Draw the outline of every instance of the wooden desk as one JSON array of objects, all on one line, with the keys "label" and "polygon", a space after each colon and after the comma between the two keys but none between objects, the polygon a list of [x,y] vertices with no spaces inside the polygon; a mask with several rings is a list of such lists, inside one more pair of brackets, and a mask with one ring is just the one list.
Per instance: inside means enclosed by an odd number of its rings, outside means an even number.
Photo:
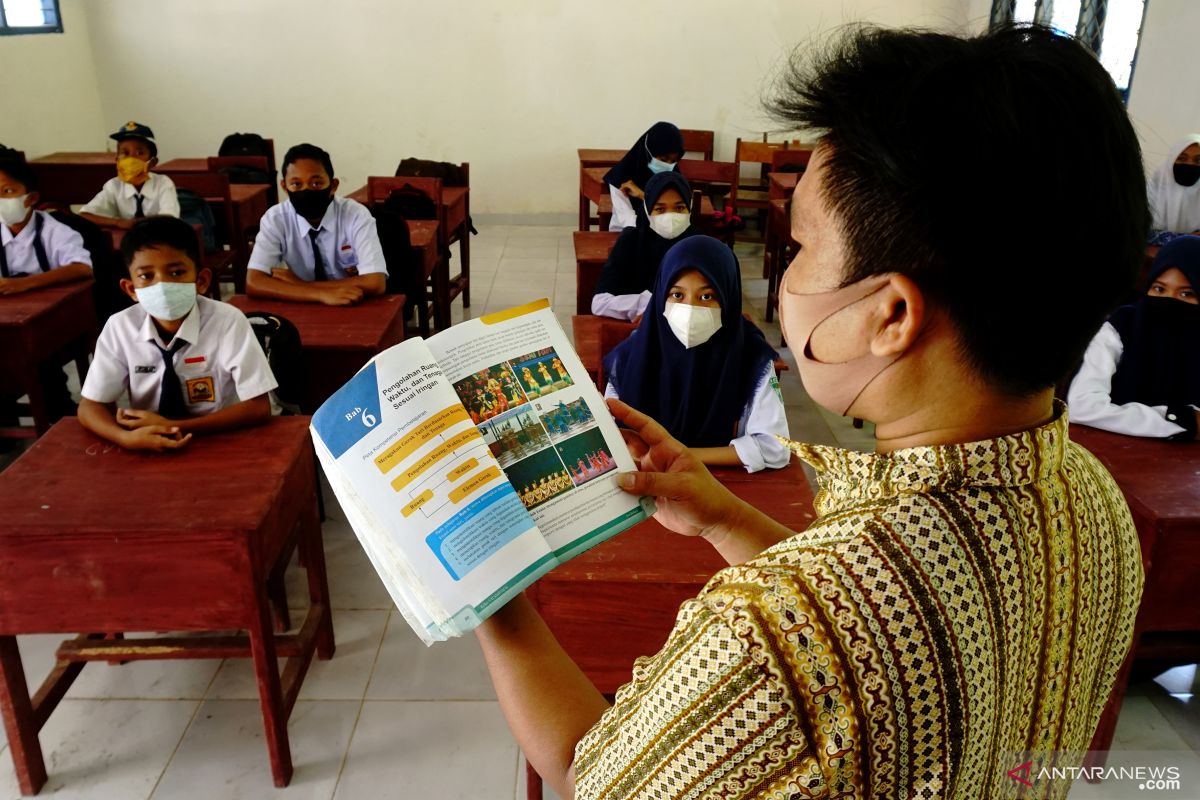
[{"label": "wooden desk", "polygon": [[[587,167],[580,170],[580,191],[579,232],[589,232],[592,223],[596,223],[602,231],[607,232],[607,226],[612,214],[612,200],[609,187],[604,181],[604,176],[608,171],[608,167]],[[711,221],[715,214],[715,209],[710,198],[706,195],[701,198],[700,216],[702,220]],[[597,205],[597,216],[592,218],[590,204]]]},{"label": "wooden desk", "polygon": [[[674,625],[680,603],[696,596],[714,573],[728,565],[706,541],[674,534],[650,519],[579,556],[542,577],[526,592],[564,648],[601,692],[610,695],[631,679],[631,668],[635,657],[658,653]],[[802,530],[814,521],[813,496],[799,462],[795,458],[787,468],[750,474],[738,468],[712,468],[714,475],[733,492],[792,529]],[[528,797],[540,798],[540,777],[527,766]]]},{"label": "wooden desk", "polygon": [[[39,376],[39,366],[52,360],[59,364],[74,359],[81,381],[87,375],[88,359],[98,334],[98,326],[93,298],[93,281],[89,279],[40,289],[0,298],[0,391],[10,395],[28,394],[36,437],[46,433],[50,426],[45,395]],[[30,435],[26,429],[5,432],[10,436],[25,437]]]},{"label": "wooden desk", "polygon": [[615,165],[624,157],[627,151],[623,149],[589,148],[579,148],[577,152],[581,169],[592,167],[603,167],[607,168]]},{"label": "wooden desk", "polygon": [[767,322],[771,322],[778,306],[780,285],[783,274],[797,245],[791,235],[791,203],[790,199],[772,199],[768,201],[766,240],[764,250],[764,272],[768,282],[767,304],[764,315]]},{"label": "wooden desk", "polygon": [[620,232],[598,231],[577,231],[572,234],[577,266],[576,279],[577,283],[576,314],[582,315],[591,314],[591,301],[604,266]]},{"label": "wooden desk", "polygon": [[[21,791],[33,795],[45,784],[46,772],[37,733],[88,660],[253,657],[275,786],[286,786],[293,770],[286,724],[314,650],[322,660],[333,656],[334,644],[316,498],[315,467],[307,417],[275,418],[261,428],[197,438],[176,454],[144,454],[125,451],[86,432],[73,417],[62,420],[0,476],[0,562],[5,568],[0,597],[0,703]],[[266,591],[267,574],[291,542],[299,544],[307,571],[311,605],[298,635],[275,636]],[[85,633],[59,647],[57,665],[31,701],[15,635],[80,632]],[[246,630],[248,635],[104,640],[101,632],[218,630]],[[130,506],[134,488],[153,502]],[[288,658],[281,679],[276,656]]]},{"label": "wooden desk", "polygon": [[88,203],[100,190],[105,182],[116,176],[116,152],[57,152],[28,161],[38,177],[40,195],[43,201],[74,205]]},{"label": "wooden desk", "polygon": [[185,172],[202,173],[209,172],[207,158],[178,158],[159,164],[155,170],[165,172]]},{"label": "wooden desk", "polygon": [[235,294],[228,302],[244,312],[261,311],[284,317],[296,325],[300,335],[304,358],[305,383],[301,406],[305,413],[312,413],[334,392],[350,379],[371,357],[403,340],[405,320],[404,309],[405,295],[387,295],[369,298],[355,306],[335,307],[315,303],[295,302],[254,298]]},{"label": "wooden desk", "polygon": [[1079,425],[1070,425],[1070,438],[1094,454],[1113,476],[1125,496],[1137,530],[1145,572],[1145,585],[1135,627],[1131,658],[1120,673],[1093,740],[1091,751],[1106,751],[1111,743],[1132,661],[1193,663],[1200,654],[1200,605],[1192,600],[1200,574],[1200,443],[1182,443],[1118,435]]}]

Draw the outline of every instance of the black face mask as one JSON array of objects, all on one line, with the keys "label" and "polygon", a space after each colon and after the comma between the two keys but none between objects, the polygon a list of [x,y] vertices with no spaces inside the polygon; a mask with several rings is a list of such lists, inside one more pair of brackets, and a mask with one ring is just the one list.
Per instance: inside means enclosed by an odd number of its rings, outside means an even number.
[{"label": "black face mask", "polygon": [[310,189],[288,192],[289,199],[298,214],[307,219],[316,219],[323,216],[332,199],[333,193],[332,187],[322,189]]},{"label": "black face mask", "polygon": [[1173,169],[1175,181],[1181,186],[1190,187],[1196,184],[1200,177],[1200,165],[1195,164],[1175,163]]}]

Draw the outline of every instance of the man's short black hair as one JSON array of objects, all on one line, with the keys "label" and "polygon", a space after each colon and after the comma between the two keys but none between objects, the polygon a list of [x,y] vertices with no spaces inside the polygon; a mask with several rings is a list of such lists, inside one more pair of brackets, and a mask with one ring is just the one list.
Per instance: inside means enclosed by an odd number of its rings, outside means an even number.
[{"label": "man's short black hair", "polygon": [[193,263],[197,272],[202,268],[197,233],[191,225],[178,218],[164,215],[148,217],[134,224],[121,240],[121,253],[128,270],[135,255],[141,250],[167,246],[184,253]]},{"label": "man's short black hair", "polygon": [[900,272],[912,278],[958,327],[966,360],[994,387],[1012,396],[1030,395],[1053,385],[1073,368],[1103,320],[1134,285],[1150,225],[1140,147],[1116,88],[1099,62],[1075,40],[1038,27],[1009,27],[968,39],[934,32],[851,28],[816,58],[795,55],[768,108],[781,122],[821,132],[825,151],[824,200],[840,225],[848,248],[844,285],[877,273]]},{"label": "man's short black hair", "polygon": [[13,180],[23,185],[28,193],[38,191],[38,182],[36,172],[25,160],[17,158],[2,158],[0,162],[0,171]]},{"label": "man's short black hair", "polygon": [[330,156],[325,150],[312,144],[302,143],[292,147],[285,153],[280,172],[281,179],[285,176],[288,166],[298,160],[305,159],[319,161],[327,173],[331,182],[335,176]]}]

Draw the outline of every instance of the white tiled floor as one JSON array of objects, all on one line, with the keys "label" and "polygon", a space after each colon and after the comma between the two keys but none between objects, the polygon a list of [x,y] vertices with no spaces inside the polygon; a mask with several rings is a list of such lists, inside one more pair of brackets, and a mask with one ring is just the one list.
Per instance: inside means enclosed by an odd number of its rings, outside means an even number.
[{"label": "white tiled floor", "polygon": [[[288,726],[296,774],[287,790],[273,789],[252,673],[247,662],[143,662],[117,666],[90,664],[40,734],[50,777],[42,796],[112,800],[196,798],[219,800],[275,796],[302,800],[410,798],[524,798],[524,766],[502,717],[475,641],[468,638],[425,649],[395,611],[329,493],[324,533],[338,652],[330,662],[314,661]],[[575,273],[571,231],[568,227],[484,226],[472,243],[472,315],[547,296],[568,333],[574,307]],[[1184,668],[1136,686],[1123,711],[1115,743],[1121,752],[1158,751],[1200,765],[1200,713],[1193,694],[1194,669]],[[793,435],[815,441],[869,449],[872,436],[815,407],[804,393],[793,369],[780,376]],[[772,344],[779,341],[778,325],[762,324],[766,287],[761,275],[761,250],[741,245],[746,309],[759,321]],[[59,636],[19,637],[29,679],[37,683],[51,665]],[[5,745],[0,750],[0,800],[20,797]],[[1077,784],[1071,798],[1121,798],[1116,786]],[[305,605],[302,572],[289,572],[289,596],[297,607]],[[454,322],[464,318],[461,303],[454,304]]]}]

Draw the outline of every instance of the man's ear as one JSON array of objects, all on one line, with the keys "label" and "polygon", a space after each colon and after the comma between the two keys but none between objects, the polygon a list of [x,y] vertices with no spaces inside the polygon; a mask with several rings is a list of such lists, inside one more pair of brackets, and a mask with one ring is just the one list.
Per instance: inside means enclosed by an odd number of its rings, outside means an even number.
[{"label": "man's ear", "polygon": [[27,195],[25,206],[28,209],[36,208],[40,200],[40,193],[36,191],[29,191]]},{"label": "man's ear", "polygon": [[155,157],[151,157],[147,163],[147,169],[148,171],[154,168],[159,162],[158,156],[153,156]]},{"label": "man's ear", "polygon": [[279,186],[284,192],[286,197],[288,190],[286,186],[285,180],[281,178],[279,182]]},{"label": "man's ear", "polygon": [[198,271],[196,280],[197,294],[206,296],[212,279],[212,273],[210,269],[206,268],[202,268]]},{"label": "man's ear", "polygon": [[332,194],[336,194],[336,192],[340,183],[340,180],[335,178],[331,182],[330,186]]},{"label": "man's ear", "polygon": [[906,276],[895,273],[888,283],[877,294],[873,304],[871,320],[871,351],[873,355],[888,357],[898,356],[911,348],[926,322],[926,307],[923,293],[916,283]]},{"label": "man's ear", "polygon": [[138,300],[132,280],[123,277],[119,282],[121,290],[136,303]]}]

